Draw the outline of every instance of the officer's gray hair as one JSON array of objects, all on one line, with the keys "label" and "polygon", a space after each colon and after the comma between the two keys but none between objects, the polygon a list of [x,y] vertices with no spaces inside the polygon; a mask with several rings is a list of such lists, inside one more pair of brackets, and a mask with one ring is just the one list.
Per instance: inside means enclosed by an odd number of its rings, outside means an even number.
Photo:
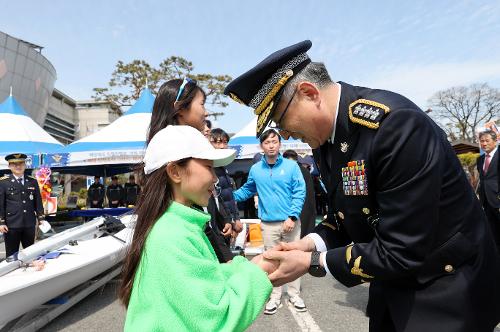
[{"label": "officer's gray hair", "polygon": [[284,97],[286,101],[291,97],[298,83],[305,81],[312,83],[318,88],[322,88],[333,83],[324,64],[319,62],[311,62],[301,71],[288,82],[285,87],[283,93],[282,98]]},{"label": "officer's gray hair", "polygon": [[497,139],[497,134],[492,130],[486,130],[479,133],[479,139],[486,135],[490,135],[491,139],[494,141],[498,140]]}]

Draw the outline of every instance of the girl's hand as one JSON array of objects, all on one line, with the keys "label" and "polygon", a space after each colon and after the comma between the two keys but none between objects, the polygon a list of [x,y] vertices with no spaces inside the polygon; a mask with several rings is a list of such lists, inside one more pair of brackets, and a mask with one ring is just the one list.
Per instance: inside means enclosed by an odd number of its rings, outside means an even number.
[{"label": "girl's hand", "polygon": [[269,275],[270,274],[277,270],[279,266],[279,262],[274,260],[270,260],[263,257],[263,255],[262,254],[254,257],[251,261],[253,263],[258,265],[265,273]]},{"label": "girl's hand", "polygon": [[222,235],[223,233],[224,237],[226,237],[230,236],[232,232],[232,225],[230,223],[226,223],[223,230],[222,231]]}]

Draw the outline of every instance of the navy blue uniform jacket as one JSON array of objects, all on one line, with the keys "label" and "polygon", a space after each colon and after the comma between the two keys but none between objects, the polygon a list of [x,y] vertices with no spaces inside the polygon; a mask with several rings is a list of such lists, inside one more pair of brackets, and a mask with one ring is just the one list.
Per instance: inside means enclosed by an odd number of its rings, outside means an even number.
[{"label": "navy blue uniform jacket", "polygon": [[[321,173],[329,193],[330,212],[326,221],[318,225],[315,230],[325,241],[329,250],[326,256],[328,268],[337,280],[349,287],[366,282],[370,283],[369,313],[373,330],[379,330],[376,325],[381,316],[389,314],[397,331],[491,331],[500,319],[500,261],[482,209],[445,134],[430,118],[408,99],[395,93],[353,86],[340,82],[342,88],[334,141],[323,144],[318,152]],[[353,180],[341,174],[351,162],[364,166],[362,180]],[[355,115],[356,105],[363,106],[368,116]],[[354,194],[349,190],[362,183],[363,187]]]},{"label": "navy blue uniform jacket", "polygon": [[5,223],[8,228],[16,228],[35,227],[37,219],[44,219],[44,209],[42,203],[38,184],[35,178],[24,176],[24,185],[18,182],[12,174],[8,176],[0,179],[0,223]]}]

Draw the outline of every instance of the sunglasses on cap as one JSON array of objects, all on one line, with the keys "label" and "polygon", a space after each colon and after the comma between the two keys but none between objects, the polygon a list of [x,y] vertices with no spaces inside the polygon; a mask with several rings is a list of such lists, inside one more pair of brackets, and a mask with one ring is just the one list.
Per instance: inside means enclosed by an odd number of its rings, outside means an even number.
[{"label": "sunglasses on cap", "polygon": [[178,93],[176,97],[175,102],[179,101],[180,98],[185,88],[185,87],[188,83],[192,83],[196,84],[196,81],[191,79],[187,77],[185,79],[184,77],[182,84],[180,85]]}]

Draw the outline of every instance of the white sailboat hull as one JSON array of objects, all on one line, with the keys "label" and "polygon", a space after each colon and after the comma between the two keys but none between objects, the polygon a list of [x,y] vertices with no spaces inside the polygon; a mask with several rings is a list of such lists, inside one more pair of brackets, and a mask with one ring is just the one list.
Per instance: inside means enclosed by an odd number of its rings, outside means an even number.
[{"label": "white sailboat hull", "polygon": [[0,277],[0,327],[12,320],[83,283],[100,274],[120,263],[123,259],[133,236],[133,228],[125,228],[114,235],[125,242],[109,236],[80,241],[74,246],[66,245],[62,248],[68,249],[69,253],[61,254],[58,258],[47,260],[43,270],[37,271],[32,267],[26,268],[19,268]]}]

